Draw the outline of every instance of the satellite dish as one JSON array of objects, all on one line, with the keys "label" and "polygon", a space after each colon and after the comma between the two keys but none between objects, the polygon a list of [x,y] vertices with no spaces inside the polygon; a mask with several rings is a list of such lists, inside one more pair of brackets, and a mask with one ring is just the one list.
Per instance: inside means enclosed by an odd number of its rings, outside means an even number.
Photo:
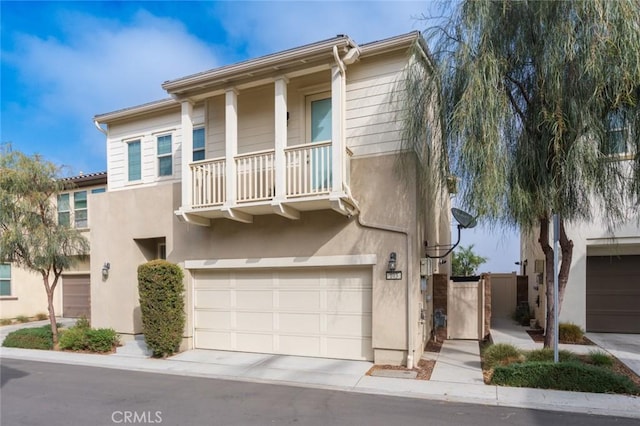
[{"label": "satellite dish", "polygon": [[473,216],[466,212],[462,210],[455,208],[451,208],[451,212],[453,216],[462,228],[469,229],[474,228],[477,224],[477,220]]}]

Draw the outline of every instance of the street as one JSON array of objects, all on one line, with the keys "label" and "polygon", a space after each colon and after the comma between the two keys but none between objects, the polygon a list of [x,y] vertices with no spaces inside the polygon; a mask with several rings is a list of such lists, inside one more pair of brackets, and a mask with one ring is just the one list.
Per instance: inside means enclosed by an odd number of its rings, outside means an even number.
[{"label": "street", "polygon": [[221,426],[232,425],[388,425],[416,424],[432,426],[451,425],[493,426],[500,425],[557,425],[570,426],[637,425],[637,419],[631,419],[454,403],[353,393],[338,391],[146,373],[7,359],[1,359],[1,411],[0,424],[7,426],[34,425],[103,425],[126,424],[201,425]]}]

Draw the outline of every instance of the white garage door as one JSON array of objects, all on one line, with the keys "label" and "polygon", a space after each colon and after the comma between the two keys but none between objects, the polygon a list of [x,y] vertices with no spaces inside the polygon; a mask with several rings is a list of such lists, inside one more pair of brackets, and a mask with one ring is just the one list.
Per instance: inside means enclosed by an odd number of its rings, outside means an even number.
[{"label": "white garage door", "polygon": [[196,348],[364,360],[373,360],[371,340],[371,268],[318,268],[288,269],[273,270],[194,271],[194,338]]}]

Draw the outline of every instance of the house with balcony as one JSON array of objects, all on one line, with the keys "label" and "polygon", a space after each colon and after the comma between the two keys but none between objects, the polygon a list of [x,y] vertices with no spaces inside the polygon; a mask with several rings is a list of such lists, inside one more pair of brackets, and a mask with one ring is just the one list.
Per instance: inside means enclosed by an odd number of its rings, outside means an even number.
[{"label": "house with balcony", "polygon": [[397,99],[407,68],[414,62],[410,52],[427,56],[425,44],[418,31],[361,45],[345,35],[169,81],[162,85],[171,98],[95,116],[95,124],[107,135],[108,193],[96,201],[91,251],[91,273],[98,278],[105,263],[111,265],[105,280],[92,280],[92,322],[95,327],[113,327],[126,338],[142,332],[137,286],[137,266],[158,257],[179,264],[185,272],[187,320],[182,347],[369,360],[379,363],[409,364],[418,359],[433,327],[430,276],[439,269],[425,261],[424,244],[449,244],[449,196],[419,180],[415,154],[401,149],[402,105]]},{"label": "house with balcony", "polygon": [[[2,319],[13,319],[19,316],[31,317],[48,312],[47,297],[41,276],[11,263],[0,263],[0,314]],[[107,176],[106,172],[79,175],[60,179],[64,184],[64,190],[52,201],[56,203],[58,222],[78,229],[90,241],[91,220],[93,215],[93,201],[96,196],[105,192],[107,184]],[[54,294],[54,308],[57,316],[68,318],[91,317],[90,285],[91,281],[89,256],[78,260],[72,268],[64,271]]]}]

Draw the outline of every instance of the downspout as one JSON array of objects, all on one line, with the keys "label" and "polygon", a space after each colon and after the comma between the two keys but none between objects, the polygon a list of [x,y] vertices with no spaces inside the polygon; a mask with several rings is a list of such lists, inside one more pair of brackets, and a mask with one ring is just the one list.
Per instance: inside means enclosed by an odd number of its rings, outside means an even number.
[{"label": "downspout", "polygon": [[97,120],[93,120],[94,125],[99,131],[105,135],[107,135],[107,131],[101,127]]},{"label": "downspout", "polygon": [[411,318],[412,303],[413,303],[411,290],[412,274],[412,268],[410,264],[412,257],[412,249],[409,236],[409,230],[404,228],[396,227],[388,225],[374,224],[368,223],[363,220],[362,214],[358,214],[357,219],[358,223],[361,227],[375,230],[379,230],[404,235],[406,242],[407,264],[407,281],[406,285],[407,315],[407,368],[412,369],[414,365],[415,350],[413,344],[413,334],[411,325],[412,321]]}]

